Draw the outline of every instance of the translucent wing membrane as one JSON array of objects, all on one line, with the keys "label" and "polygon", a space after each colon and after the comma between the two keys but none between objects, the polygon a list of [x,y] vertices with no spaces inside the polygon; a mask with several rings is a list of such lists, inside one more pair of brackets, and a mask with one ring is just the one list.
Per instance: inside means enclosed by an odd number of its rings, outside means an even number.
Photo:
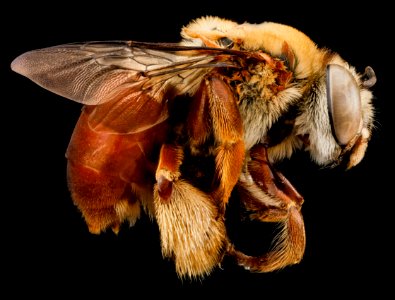
[{"label": "translucent wing membrane", "polygon": [[[232,61],[225,59],[235,54],[231,51],[224,49],[181,46],[177,44],[155,44],[125,41],[115,41],[111,42],[91,42],[83,44],[77,43],[45,48],[28,52],[21,55],[14,60],[11,66],[13,70],[27,77],[42,87],[71,100],[87,105],[100,105],[91,114],[90,125],[98,130],[108,130],[120,133],[128,133],[138,131],[154,125],[167,118],[167,110],[163,101],[170,92],[172,97],[195,90],[205,74],[215,67],[226,67],[233,66]],[[142,123],[134,121],[142,115],[146,116]]]},{"label": "translucent wing membrane", "polygon": [[146,81],[150,71],[158,71],[160,75],[165,70],[176,67],[179,74],[184,68],[200,64],[206,64],[212,60],[212,55],[199,55],[188,53],[181,54],[169,51],[149,49],[145,43],[145,47],[133,46],[131,42],[94,42],[83,44],[69,44],[36,50],[25,53],[14,60],[11,67],[15,71],[29,78],[41,86],[62,96],[81,103],[91,105],[101,104],[110,101],[119,93],[119,89],[130,88],[137,82]]}]

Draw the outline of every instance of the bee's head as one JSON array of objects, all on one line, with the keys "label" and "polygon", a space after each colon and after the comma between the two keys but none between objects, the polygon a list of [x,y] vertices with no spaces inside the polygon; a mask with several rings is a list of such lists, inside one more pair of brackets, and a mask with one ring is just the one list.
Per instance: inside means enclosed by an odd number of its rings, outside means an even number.
[{"label": "bee's head", "polygon": [[376,83],[375,73],[371,67],[367,67],[364,74],[359,74],[335,53],[320,73],[310,82],[301,108],[301,112],[295,122],[296,134],[302,137],[305,142],[306,148],[315,162],[321,165],[337,165],[348,156],[347,168],[351,168],[360,162],[364,156],[373,126],[374,109],[371,103],[373,96],[369,88]]}]

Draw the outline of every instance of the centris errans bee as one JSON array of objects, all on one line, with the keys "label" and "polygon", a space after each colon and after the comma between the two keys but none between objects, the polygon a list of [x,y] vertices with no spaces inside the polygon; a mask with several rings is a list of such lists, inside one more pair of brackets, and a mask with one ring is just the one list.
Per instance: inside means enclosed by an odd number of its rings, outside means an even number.
[{"label": "centris errans bee", "polygon": [[[23,54],[12,61],[11,68],[48,90],[82,104],[83,108],[66,153],[69,188],[74,202],[83,215],[90,232],[98,234],[110,228],[117,233],[123,223],[134,224],[140,216],[142,209],[155,220],[159,226],[163,256],[173,258],[179,277],[199,277],[209,274],[227,255],[234,256],[239,265],[256,272],[269,272],[301,261],[305,250],[306,237],[301,211],[303,198],[286,178],[274,166],[298,150],[308,150],[313,161],[322,166],[335,166],[341,163],[350,168],[358,164],[364,156],[373,129],[374,111],[370,89],[376,82],[375,72],[369,66],[360,74],[335,52],[319,48],[303,33],[289,26],[270,22],[259,24],[240,24],[215,17],[203,17],[182,28],[180,43],[150,43],[131,41],[115,41],[75,43],[35,50]],[[281,231],[272,250],[260,256],[249,256],[237,249],[227,235],[225,215],[230,196],[234,191],[253,220],[280,223]]]}]

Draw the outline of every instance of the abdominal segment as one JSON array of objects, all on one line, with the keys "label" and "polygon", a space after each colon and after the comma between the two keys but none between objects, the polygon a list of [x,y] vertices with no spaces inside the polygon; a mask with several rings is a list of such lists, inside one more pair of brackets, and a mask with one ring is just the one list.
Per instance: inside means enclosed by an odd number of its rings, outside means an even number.
[{"label": "abdominal segment", "polygon": [[90,232],[97,234],[110,227],[117,233],[120,226],[125,220],[133,225],[140,215],[140,203],[147,210],[149,214],[153,215],[152,209],[153,205],[152,198],[155,171],[160,147],[167,134],[168,126],[165,121],[139,133],[120,134],[109,131],[103,132],[91,130],[88,121],[91,110],[89,107],[85,107],[75,128],[66,155],[68,162],[68,182],[73,200],[82,213]]}]

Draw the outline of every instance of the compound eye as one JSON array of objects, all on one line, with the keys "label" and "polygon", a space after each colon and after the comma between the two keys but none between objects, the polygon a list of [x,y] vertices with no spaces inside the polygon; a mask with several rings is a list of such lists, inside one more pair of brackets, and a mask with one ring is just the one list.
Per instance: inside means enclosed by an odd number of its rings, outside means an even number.
[{"label": "compound eye", "polygon": [[362,125],[362,114],[360,94],[360,90],[356,81],[352,74],[342,66],[334,64],[329,64],[326,71],[327,103],[334,137],[340,146],[345,146],[360,132]]}]

